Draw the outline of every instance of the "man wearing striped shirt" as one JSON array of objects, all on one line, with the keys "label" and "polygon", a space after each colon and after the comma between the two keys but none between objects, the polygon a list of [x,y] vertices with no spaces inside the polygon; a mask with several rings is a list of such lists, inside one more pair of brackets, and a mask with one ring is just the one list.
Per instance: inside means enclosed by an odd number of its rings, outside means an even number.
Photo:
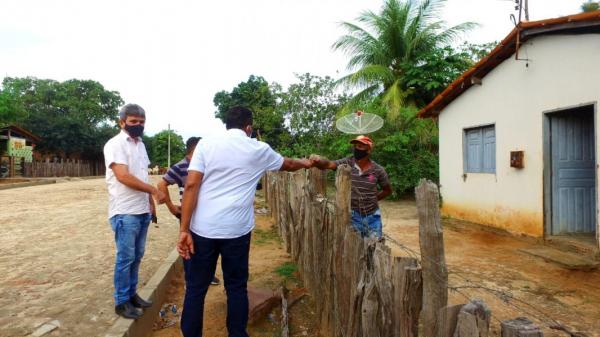
[{"label": "man wearing striped shirt", "polygon": [[[186,156],[179,162],[171,166],[160,182],[158,184],[158,189],[162,191],[167,196],[165,204],[173,215],[179,219],[181,218],[181,204],[188,173],[188,169],[190,161],[197,144],[201,139],[201,137],[190,137],[186,142]],[[170,198],[167,186],[177,184],[179,189],[180,201],[180,205],[175,205]],[[214,276],[211,284],[216,285],[220,284],[220,280]]]},{"label": "man wearing striped shirt", "polygon": [[326,160],[316,156],[310,156],[314,166],[321,169],[330,169],[335,170],[339,165],[346,164],[351,167],[351,201],[352,223],[353,227],[360,233],[362,237],[382,237],[382,228],[381,213],[379,208],[378,201],[383,199],[392,193],[388,176],[384,168],[373,161],[370,158],[373,147],[373,142],[369,137],[360,135],[350,142],[353,146],[353,156],[333,161]]}]

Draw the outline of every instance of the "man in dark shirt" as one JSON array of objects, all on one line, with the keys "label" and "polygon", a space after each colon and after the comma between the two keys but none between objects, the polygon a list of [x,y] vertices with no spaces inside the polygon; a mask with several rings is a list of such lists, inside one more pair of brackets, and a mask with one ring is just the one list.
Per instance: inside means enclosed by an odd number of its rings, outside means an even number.
[{"label": "man in dark shirt", "polygon": [[[171,166],[158,184],[158,189],[162,191],[167,197],[165,203],[171,213],[180,220],[181,216],[181,205],[185,184],[187,180],[189,163],[197,144],[201,139],[201,137],[190,137],[186,142],[186,156],[179,162]],[[168,191],[168,185],[178,184],[179,189],[180,201],[180,205],[175,205],[170,198]],[[220,280],[216,277],[214,277],[210,284],[215,285],[220,284]]]},{"label": "man in dark shirt", "polygon": [[352,226],[364,237],[382,237],[382,228],[381,213],[379,208],[378,201],[383,199],[392,193],[392,191],[387,174],[385,169],[370,159],[370,157],[373,147],[373,142],[369,137],[360,135],[350,142],[353,146],[353,156],[333,161],[327,160],[314,155],[310,158],[313,162],[315,167],[322,169],[330,169],[335,170],[339,165],[346,164],[351,167],[351,194]]}]

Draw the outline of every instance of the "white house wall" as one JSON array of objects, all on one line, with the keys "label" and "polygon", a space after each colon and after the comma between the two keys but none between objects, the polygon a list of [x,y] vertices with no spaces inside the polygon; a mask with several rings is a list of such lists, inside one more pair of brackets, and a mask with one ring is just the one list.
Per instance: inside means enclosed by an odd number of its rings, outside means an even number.
[{"label": "white house wall", "polygon": [[[543,165],[543,116],[545,111],[600,101],[600,34],[564,35],[538,37],[528,41],[521,48],[519,58],[530,58],[529,62],[515,60],[514,56],[506,60],[483,78],[482,85],[474,85],[445,108],[439,116],[440,140],[440,180],[443,203],[442,212],[447,215],[520,233],[542,237],[544,232]],[[468,173],[463,180],[463,129],[488,124],[494,124],[496,135],[496,174]],[[524,169],[511,168],[509,160],[510,151],[524,150]],[[596,145],[596,159],[600,156]]]}]

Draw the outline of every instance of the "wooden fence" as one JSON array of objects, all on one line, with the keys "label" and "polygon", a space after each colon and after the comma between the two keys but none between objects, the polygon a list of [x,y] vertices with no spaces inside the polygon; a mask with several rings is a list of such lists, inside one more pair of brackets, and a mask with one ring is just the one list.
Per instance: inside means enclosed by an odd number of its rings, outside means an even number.
[{"label": "wooden fence", "polygon": [[[435,184],[424,180],[416,191],[420,222],[421,251],[426,251],[421,254],[422,262],[412,257],[393,257],[387,244],[376,239],[363,239],[350,227],[350,168],[344,165],[337,168],[335,200],[327,200],[325,178],[322,171],[315,169],[293,173],[280,172],[267,174],[265,180],[265,197],[286,249],[298,267],[303,283],[315,300],[322,336],[343,337],[418,337],[420,330],[425,337],[480,337],[489,336],[491,312],[481,300],[474,300],[465,305],[447,306],[448,284],[443,247],[443,238],[439,216],[438,190]],[[516,322],[512,331],[502,325],[503,336],[520,336],[519,331],[540,332],[526,336],[544,336],[530,321]]]},{"label": "wooden fence", "polygon": [[24,163],[24,177],[72,177],[97,176],[105,174],[104,162],[100,161],[70,160],[61,159],[60,161],[52,161],[48,160],[44,161],[35,161],[28,163]]}]

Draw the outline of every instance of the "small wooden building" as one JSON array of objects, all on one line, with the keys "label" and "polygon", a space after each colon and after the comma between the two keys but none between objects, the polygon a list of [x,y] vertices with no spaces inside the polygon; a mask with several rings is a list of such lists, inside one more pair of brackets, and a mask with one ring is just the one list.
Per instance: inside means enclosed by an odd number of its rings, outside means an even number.
[{"label": "small wooden building", "polygon": [[24,176],[24,164],[33,160],[33,150],[35,146],[41,139],[29,131],[15,125],[8,125],[10,126],[0,127],[0,178],[19,177]]}]

